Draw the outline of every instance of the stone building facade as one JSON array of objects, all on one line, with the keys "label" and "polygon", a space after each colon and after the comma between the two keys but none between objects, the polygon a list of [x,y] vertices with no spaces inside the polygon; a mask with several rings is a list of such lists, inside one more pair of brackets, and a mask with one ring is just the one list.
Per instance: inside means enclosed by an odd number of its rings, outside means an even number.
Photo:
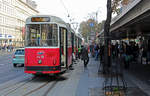
[{"label": "stone building facade", "polygon": [[0,0],[0,44],[3,45],[8,45],[12,44],[18,46],[22,46],[24,45],[17,43],[19,42],[23,42],[24,37],[25,25],[25,21],[27,17],[38,14],[39,13],[36,9],[36,5],[37,6],[35,2],[30,0]]}]

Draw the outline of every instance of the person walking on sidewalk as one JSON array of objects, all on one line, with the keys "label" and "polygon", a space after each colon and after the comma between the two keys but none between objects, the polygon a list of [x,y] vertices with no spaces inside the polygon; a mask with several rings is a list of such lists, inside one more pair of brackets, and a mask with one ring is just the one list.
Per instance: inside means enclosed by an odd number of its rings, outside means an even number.
[{"label": "person walking on sidewalk", "polygon": [[78,57],[80,60],[81,54],[81,47],[79,45],[78,52]]},{"label": "person walking on sidewalk", "polygon": [[81,47],[81,58],[84,62],[84,67],[87,67],[88,62],[89,62],[88,49],[86,47],[82,46]]},{"label": "person walking on sidewalk", "polygon": [[99,52],[100,52],[99,47],[99,45],[97,43],[94,48],[95,50],[95,60],[98,60]]}]

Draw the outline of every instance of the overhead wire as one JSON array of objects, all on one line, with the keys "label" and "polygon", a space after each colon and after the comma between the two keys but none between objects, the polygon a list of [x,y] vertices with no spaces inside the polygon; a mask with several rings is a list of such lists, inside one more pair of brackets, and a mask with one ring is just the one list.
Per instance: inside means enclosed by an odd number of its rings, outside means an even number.
[{"label": "overhead wire", "polygon": [[63,6],[66,11],[68,16],[66,17],[70,17],[70,15],[68,10],[63,1],[64,0],[60,0],[60,2]]},{"label": "overhead wire", "polygon": [[[64,2],[63,2],[63,0],[60,0],[60,2],[63,6],[67,13],[67,16],[70,22],[70,24],[74,24],[72,23],[72,20],[74,20],[74,18],[71,18],[70,14]],[[74,30],[76,30],[77,28],[74,27]],[[76,27],[78,27],[76,26]],[[74,25],[73,25],[74,26]]]}]

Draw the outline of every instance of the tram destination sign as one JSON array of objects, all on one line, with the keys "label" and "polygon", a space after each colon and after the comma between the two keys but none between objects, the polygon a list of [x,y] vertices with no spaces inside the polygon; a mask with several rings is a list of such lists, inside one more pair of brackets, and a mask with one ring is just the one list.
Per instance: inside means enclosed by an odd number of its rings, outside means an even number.
[{"label": "tram destination sign", "polygon": [[50,18],[48,17],[32,17],[31,20],[33,22],[50,22]]}]

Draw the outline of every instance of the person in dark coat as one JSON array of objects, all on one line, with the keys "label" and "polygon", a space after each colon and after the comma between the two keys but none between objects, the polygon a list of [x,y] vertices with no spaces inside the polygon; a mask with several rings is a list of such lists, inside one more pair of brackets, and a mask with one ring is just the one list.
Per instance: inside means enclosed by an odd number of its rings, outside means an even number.
[{"label": "person in dark coat", "polygon": [[89,62],[88,49],[86,47],[82,46],[81,47],[81,58],[84,62],[84,67],[87,67],[88,62]]},{"label": "person in dark coat", "polygon": [[94,51],[94,45],[92,43],[90,46],[90,52],[92,57],[94,57],[95,56]]}]

